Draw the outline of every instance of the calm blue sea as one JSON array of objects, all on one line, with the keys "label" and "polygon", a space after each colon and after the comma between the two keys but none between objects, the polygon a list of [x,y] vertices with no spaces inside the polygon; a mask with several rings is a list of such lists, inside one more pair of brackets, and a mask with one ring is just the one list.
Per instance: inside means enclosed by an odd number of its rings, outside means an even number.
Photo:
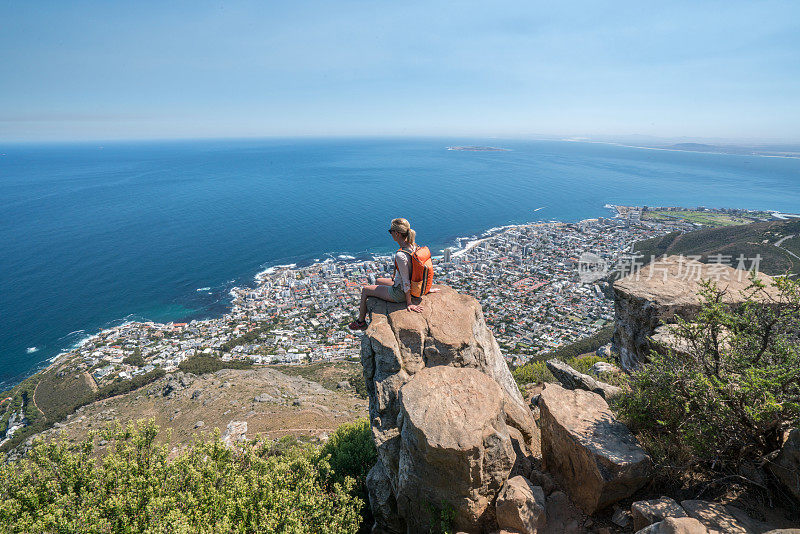
[{"label": "calm blue sea", "polygon": [[[386,230],[391,217],[406,216],[418,232],[418,240],[437,250],[452,244],[457,236],[468,236],[499,225],[542,219],[574,220],[611,214],[604,204],[697,205],[800,211],[800,160],[662,151],[573,142],[438,139],[411,140],[263,140],[37,145],[0,145],[0,382],[12,384],[88,334],[128,319],[144,318],[162,321],[204,317],[222,313],[230,286],[251,282],[254,274],[270,264],[302,263],[343,254],[360,257],[371,252],[389,252],[393,247]],[[508,152],[446,151],[453,144],[483,144],[510,148]]]}]

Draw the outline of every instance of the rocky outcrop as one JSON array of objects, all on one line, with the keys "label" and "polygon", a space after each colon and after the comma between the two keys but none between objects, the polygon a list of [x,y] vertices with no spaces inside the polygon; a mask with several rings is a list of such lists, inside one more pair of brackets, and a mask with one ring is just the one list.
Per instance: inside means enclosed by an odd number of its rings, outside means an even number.
[{"label": "rocky outcrop", "polygon": [[688,517],[685,511],[675,500],[668,497],[660,497],[662,498],[645,501],[640,501],[634,502],[631,506],[631,513],[633,521],[634,530],[639,531],[652,524],[663,521],[668,518],[675,518]]},{"label": "rocky outcrop", "polygon": [[[698,292],[701,280],[710,280],[715,282],[719,288],[726,291],[724,302],[733,305],[742,301],[742,292],[749,286],[749,277],[747,272],[737,270],[722,264],[705,264],[683,257],[671,256],[665,259],[661,259],[614,283],[615,317],[615,329],[613,337],[613,348],[619,352],[621,365],[627,370],[633,370],[646,361],[651,347],[650,338],[661,324],[674,322],[677,316],[690,320],[699,310]],[[767,295],[777,297],[772,278],[760,272],[759,276],[766,286]]]},{"label": "rocky outcrop", "polygon": [[784,443],[780,451],[767,464],[770,470],[794,497],[796,500],[800,501],[800,429],[793,429]]},{"label": "rocky outcrop", "polygon": [[707,528],[700,522],[696,519],[687,517],[681,517],[679,518],[671,517],[662,521],[652,524],[645,528],[637,531],[636,534],[710,534]]},{"label": "rocky outcrop", "polygon": [[558,381],[567,389],[581,389],[598,394],[607,399],[622,392],[621,388],[606,383],[595,379],[587,374],[580,373],[567,364],[556,359],[551,359],[546,362],[547,367]]},{"label": "rocky outcrop", "polygon": [[232,446],[238,442],[245,441],[248,428],[248,423],[245,421],[230,421],[225,431],[221,437],[222,441],[228,446]]},{"label": "rocky outcrop", "polygon": [[728,534],[762,534],[771,530],[771,526],[751,518],[742,510],[733,506],[699,500],[683,500],[681,505],[690,517],[697,519],[711,532],[718,532]]},{"label": "rocky outcrop", "polygon": [[431,505],[450,508],[455,512],[454,526],[458,529],[473,532],[494,526],[495,520],[492,503],[508,478],[516,458],[505,421],[504,400],[500,387],[490,376],[475,369],[439,366],[423,369],[401,388],[401,414],[399,420],[401,434],[396,485],[397,510],[411,532],[430,531],[429,509]]},{"label": "rocky outcrop", "polygon": [[382,462],[378,461],[371,469],[368,474],[366,481],[370,505],[376,525],[381,527],[378,531],[395,532],[400,533],[405,531],[405,524],[398,512],[397,507],[397,503],[389,477],[385,470]]},{"label": "rocky outcrop", "polygon": [[523,476],[515,476],[507,481],[496,501],[496,515],[499,528],[503,530],[536,534],[546,525],[545,509],[546,505],[545,495],[542,488],[534,485]]},{"label": "rocky outcrop", "polygon": [[543,465],[568,491],[574,502],[589,514],[631,495],[649,480],[651,460],[625,425],[616,420],[603,398],[597,394],[582,390],[567,390],[555,384],[546,384],[539,401]]},{"label": "rocky outcrop", "polygon": [[605,373],[612,374],[618,374],[622,371],[613,364],[601,361],[594,364],[588,372],[594,375],[598,376]]},{"label": "rocky outcrop", "polygon": [[564,492],[560,491],[554,491],[546,498],[546,523],[538,534],[584,534],[588,530],[582,526],[585,520],[582,513]]},{"label": "rocky outcrop", "polygon": [[[407,312],[404,305],[369,299],[370,324],[362,340],[361,357],[368,394],[371,425],[381,467],[370,472],[369,491],[382,498],[371,502],[378,530],[393,532],[423,528],[430,515],[428,505],[438,506],[441,500],[452,503],[457,512],[456,523],[474,530],[476,524],[494,522],[491,493],[498,494],[515,461],[539,451],[539,441],[532,415],[513,379],[497,343],[485,322],[480,305],[474,298],[460,294],[445,286],[436,286],[441,290],[423,298],[424,313]],[[432,491],[423,494],[436,499],[425,503],[421,497],[412,497],[414,491],[423,491],[423,477],[439,477],[447,474],[447,484],[426,478],[424,484],[439,484],[436,495]],[[470,485],[472,494],[464,497],[462,489]],[[470,396],[481,399],[482,406],[475,406]],[[390,488],[391,495],[380,494],[380,488]],[[468,387],[471,394],[464,396],[461,387]],[[470,406],[469,411],[462,411],[461,406]],[[397,517],[391,517],[392,510],[397,510]]]}]

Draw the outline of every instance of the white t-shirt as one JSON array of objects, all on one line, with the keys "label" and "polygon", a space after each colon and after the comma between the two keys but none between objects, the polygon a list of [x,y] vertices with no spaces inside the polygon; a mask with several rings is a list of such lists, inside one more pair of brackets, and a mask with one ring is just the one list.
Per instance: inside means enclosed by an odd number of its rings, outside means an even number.
[{"label": "white t-shirt", "polygon": [[[398,250],[395,254],[394,258],[397,266],[397,271],[394,278],[394,287],[402,288],[403,292],[408,292],[411,288],[410,284],[411,270],[411,260],[409,254]],[[403,250],[407,250],[410,254],[414,249],[410,247],[406,248],[404,246]]]}]

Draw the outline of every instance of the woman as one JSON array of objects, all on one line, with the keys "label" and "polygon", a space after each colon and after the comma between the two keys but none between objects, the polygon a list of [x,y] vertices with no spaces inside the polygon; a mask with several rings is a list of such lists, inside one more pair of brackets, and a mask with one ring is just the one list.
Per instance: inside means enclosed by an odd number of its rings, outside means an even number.
[{"label": "woman", "polygon": [[362,288],[358,319],[349,324],[350,330],[364,330],[368,326],[365,320],[367,311],[366,302],[368,297],[373,296],[389,302],[405,302],[408,310],[419,313],[423,311],[423,306],[412,304],[411,288],[410,284],[411,274],[411,255],[416,248],[415,239],[415,231],[411,229],[408,221],[402,217],[392,220],[389,232],[400,248],[395,254],[394,258],[397,269],[393,278],[378,278],[375,285],[367,285]]}]

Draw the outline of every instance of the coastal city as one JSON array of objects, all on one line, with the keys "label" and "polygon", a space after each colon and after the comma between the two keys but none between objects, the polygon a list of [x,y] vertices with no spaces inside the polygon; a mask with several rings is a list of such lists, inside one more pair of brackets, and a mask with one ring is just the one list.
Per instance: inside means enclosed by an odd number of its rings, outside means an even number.
[{"label": "coastal city", "polygon": [[[618,206],[607,205],[616,215],[573,222],[541,221],[491,229],[483,234],[456,239],[455,247],[443,249],[434,259],[435,283],[448,285],[477,299],[509,365],[519,365],[568,343],[588,337],[614,321],[613,281],[654,260],[632,252],[635,243],[672,232],[686,232],[712,224],[731,224],[781,218],[782,214],[750,211]],[[362,332],[348,330],[348,324],[355,316],[361,288],[393,273],[392,256],[374,256],[368,261],[330,259],[302,267],[294,265],[271,267],[257,274],[252,287],[233,287],[229,309],[222,317],[186,322],[129,322],[97,333],[69,351],[58,356],[50,369],[58,369],[57,376],[79,378],[93,395],[105,396],[137,387],[180,369],[191,372],[194,366],[291,365],[329,361],[358,360]],[[1,446],[28,423],[24,415],[25,395],[9,403]]]},{"label": "coastal city", "polygon": [[[361,333],[346,329],[354,315],[361,287],[393,273],[391,257],[375,257],[370,261],[354,262],[329,260],[304,267],[287,266],[270,268],[256,275],[254,287],[233,288],[230,311],[220,318],[178,323],[132,322],[100,332],[60,358],[61,363],[68,359],[77,371],[87,372],[99,387],[117,380],[128,380],[159,368],[169,373],[190,357],[201,355],[217,357],[224,361],[240,360],[255,364],[286,364],[358,358]],[[579,273],[580,255],[589,253],[611,265],[619,263],[634,242],[676,230],[688,230],[695,227],[681,220],[643,220],[639,210],[619,207],[617,217],[589,219],[574,223],[540,222],[505,227],[458,241],[464,246],[445,249],[435,260],[435,283],[446,284],[479,299],[488,322],[509,362],[518,365],[535,355],[589,335],[613,321],[613,305],[607,276],[587,282]]]}]

